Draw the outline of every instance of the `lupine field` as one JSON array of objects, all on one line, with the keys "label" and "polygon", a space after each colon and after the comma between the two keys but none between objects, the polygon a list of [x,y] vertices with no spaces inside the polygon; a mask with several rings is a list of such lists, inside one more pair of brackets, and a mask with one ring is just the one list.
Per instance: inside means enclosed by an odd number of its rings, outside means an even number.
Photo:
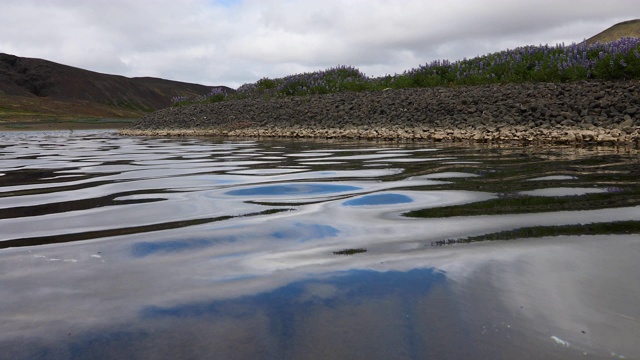
[{"label": "lupine field", "polygon": [[605,43],[596,43],[587,47],[585,42],[571,45],[559,44],[552,46],[546,45],[526,46],[453,62],[446,60],[437,60],[399,74],[376,77],[369,77],[356,68],[343,65],[320,71],[291,75],[276,79],[262,78],[256,82],[240,86],[235,94],[228,94],[215,87],[209,95],[193,98],[179,97],[173,98],[173,105],[178,106],[207,102],[216,102],[247,97],[264,96],[296,96],[333,93],[345,91],[369,91],[417,87],[472,85],[499,83],[540,82],[564,82],[584,80],[613,80],[640,79],[640,38],[625,37],[613,42]]}]

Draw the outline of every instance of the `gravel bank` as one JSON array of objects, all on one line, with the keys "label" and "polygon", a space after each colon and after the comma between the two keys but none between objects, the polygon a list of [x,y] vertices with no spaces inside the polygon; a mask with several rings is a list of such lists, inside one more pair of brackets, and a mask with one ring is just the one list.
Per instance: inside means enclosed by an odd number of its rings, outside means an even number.
[{"label": "gravel bank", "polygon": [[610,144],[637,144],[640,140],[640,80],[616,82],[580,82],[559,84],[537,83],[408,89],[264,99],[249,99],[160,110],[146,116],[131,127],[120,132],[129,135],[176,136],[184,135],[207,136],[328,138],[399,140],[499,142],[576,144],[585,143]]}]

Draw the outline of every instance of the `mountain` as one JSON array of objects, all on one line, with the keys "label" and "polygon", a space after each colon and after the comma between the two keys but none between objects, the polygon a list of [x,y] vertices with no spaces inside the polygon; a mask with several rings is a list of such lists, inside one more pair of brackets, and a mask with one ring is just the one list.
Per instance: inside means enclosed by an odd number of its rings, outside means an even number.
[{"label": "mountain", "polygon": [[640,38],[640,19],[636,19],[623,22],[616,24],[605,30],[586,40],[588,46],[596,42],[604,43],[614,41],[619,39],[622,37],[631,37]]},{"label": "mountain", "polygon": [[20,117],[30,118],[27,114],[37,115],[45,112],[49,116],[70,115],[97,117],[139,117],[145,113],[170,106],[172,98],[176,96],[194,96],[207,94],[214,88],[220,88],[227,92],[236,91],[224,86],[208,86],[149,77],[128,78],[123,76],[104,74],[60,64],[42,59],[26,58],[0,53],[0,119]]}]

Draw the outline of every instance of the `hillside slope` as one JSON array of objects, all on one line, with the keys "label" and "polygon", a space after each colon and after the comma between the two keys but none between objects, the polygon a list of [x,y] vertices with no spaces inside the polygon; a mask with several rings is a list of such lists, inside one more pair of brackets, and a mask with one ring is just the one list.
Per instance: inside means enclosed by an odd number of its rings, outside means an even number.
[{"label": "hillside slope", "polygon": [[[128,78],[123,76],[104,74],[64,65],[41,59],[26,58],[0,53],[0,102],[6,110],[16,103],[17,96],[21,99],[23,113],[39,113],[41,108],[47,108],[48,102],[67,103],[66,112],[70,109],[79,115],[86,113],[86,109],[91,108],[90,115],[95,116],[96,112],[105,116],[112,116],[117,113],[122,113],[128,116],[135,114],[139,116],[147,112],[170,106],[172,98],[176,96],[194,96],[208,94],[213,87],[148,77]],[[25,104],[34,104],[33,109],[24,109]],[[227,91],[234,91],[226,87],[220,87]],[[5,119],[8,115],[9,111],[5,111]],[[56,115],[55,110],[51,115]]]},{"label": "hillside slope", "polygon": [[640,19],[636,19],[623,22],[616,24],[605,30],[597,34],[586,40],[587,44],[590,45],[596,42],[604,43],[614,41],[619,39],[623,37],[633,37],[640,38]]}]

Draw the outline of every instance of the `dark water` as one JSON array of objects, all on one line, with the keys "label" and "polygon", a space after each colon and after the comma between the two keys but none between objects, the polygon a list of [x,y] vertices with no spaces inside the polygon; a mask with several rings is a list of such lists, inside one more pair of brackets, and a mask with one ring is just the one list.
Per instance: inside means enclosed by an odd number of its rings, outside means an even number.
[{"label": "dark water", "polygon": [[152,139],[120,137],[110,132],[0,133],[0,359],[203,359],[495,359],[640,358],[640,185],[640,158],[635,150],[606,148],[453,147],[441,145],[295,141],[232,141],[221,139]]}]

